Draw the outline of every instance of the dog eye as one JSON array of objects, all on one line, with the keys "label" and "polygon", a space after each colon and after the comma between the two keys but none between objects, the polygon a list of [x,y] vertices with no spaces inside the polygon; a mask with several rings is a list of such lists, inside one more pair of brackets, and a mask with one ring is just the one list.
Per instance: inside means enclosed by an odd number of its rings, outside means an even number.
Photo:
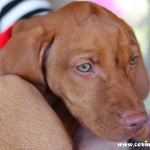
[{"label": "dog eye", "polygon": [[130,65],[135,65],[136,64],[138,60],[138,56],[134,56],[134,58],[133,56],[130,62]]},{"label": "dog eye", "polygon": [[91,69],[92,68],[90,64],[88,63],[84,64],[83,64],[79,66],[77,66],[77,70],[81,72],[89,72]]}]

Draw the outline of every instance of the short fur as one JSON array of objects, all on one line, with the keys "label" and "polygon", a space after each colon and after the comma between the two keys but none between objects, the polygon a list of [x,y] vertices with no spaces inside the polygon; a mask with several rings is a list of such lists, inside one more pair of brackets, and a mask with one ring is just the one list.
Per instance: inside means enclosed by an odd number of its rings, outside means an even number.
[{"label": "short fur", "polygon": [[[144,66],[140,49],[132,29],[122,20],[104,8],[89,2],[74,2],[55,12],[44,16],[32,18],[27,20],[22,20],[15,25],[13,31],[13,36],[0,54],[0,74],[16,74],[29,81],[43,85],[47,84],[54,93],[62,99],[72,114],[76,117],[78,121],[82,123],[97,135],[105,139],[117,141],[127,139],[135,135],[131,128],[125,128],[125,121],[127,115],[142,115],[147,117],[145,108],[142,100],[147,96],[149,88],[149,83],[147,74]],[[93,71],[86,73],[79,72],[76,68],[80,65],[85,63],[89,63],[93,66]],[[138,56],[138,63],[133,66],[130,65],[130,61],[134,54]],[[141,130],[145,127],[146,120],[143,124]],[[45,78],[47,83],[45,83],[44,76]],[[42,69],[44,66],[44,72]]]}]

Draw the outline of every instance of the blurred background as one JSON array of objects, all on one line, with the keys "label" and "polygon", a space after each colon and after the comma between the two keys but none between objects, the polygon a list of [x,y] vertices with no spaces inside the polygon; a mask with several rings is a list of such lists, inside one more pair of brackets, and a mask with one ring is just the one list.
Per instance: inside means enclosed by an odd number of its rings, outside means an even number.
[{"label": "blurred background", "polygon": [[[149,80],[150,78],[150,37],[150,0],[88,0],[94,2],[110,10],[120,17],[124,19],[133,29],[139,42],[143,56],[146,67],[148,71],[149,76]],[[55,10],[74,0],[51,0],[50,1],[54,10]],[[150,93],[145,102],[148,112],[150,113]]]}]

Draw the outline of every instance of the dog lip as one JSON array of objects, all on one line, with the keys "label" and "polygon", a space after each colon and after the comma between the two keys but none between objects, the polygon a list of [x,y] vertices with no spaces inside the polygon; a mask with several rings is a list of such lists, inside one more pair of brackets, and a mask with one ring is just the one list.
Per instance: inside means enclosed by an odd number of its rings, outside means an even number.
[{"label": "dog lip", "polygon": [[78,120],[81,126],[85,128],[87,128],[87,126],[80,120]]},{"label": "dog lip", "polygon": [[132,129],[132,131],[134,134],[140,131],[145,127],[146,123],[145,123],[141,125],[140,125],[133,127],[135,126],[131,127]]},{"label": "dog lip", "polygon": [[81,126],[84,128],[88,128],[87,127],[83,121],[78,117],[76,117],[76,118]]},{"label": "dog lip", "polygon": [[136,134],[143,129],[146,125],[146,123],[144,123],[144,124],[136,126],[129,127],[125,127],[126,131],[127,129],[129,133],[130,132],[129,134]]}]

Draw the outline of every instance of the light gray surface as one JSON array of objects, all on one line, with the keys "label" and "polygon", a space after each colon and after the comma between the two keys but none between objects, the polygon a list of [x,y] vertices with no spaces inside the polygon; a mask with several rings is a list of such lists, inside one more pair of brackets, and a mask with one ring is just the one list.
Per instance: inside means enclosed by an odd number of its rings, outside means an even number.
[{"label": "light gray surface", "polygon": [[53,9],[56,10],[71,2],[75,1],[73,0],[48,0],[51,2],[52,6]]}]

